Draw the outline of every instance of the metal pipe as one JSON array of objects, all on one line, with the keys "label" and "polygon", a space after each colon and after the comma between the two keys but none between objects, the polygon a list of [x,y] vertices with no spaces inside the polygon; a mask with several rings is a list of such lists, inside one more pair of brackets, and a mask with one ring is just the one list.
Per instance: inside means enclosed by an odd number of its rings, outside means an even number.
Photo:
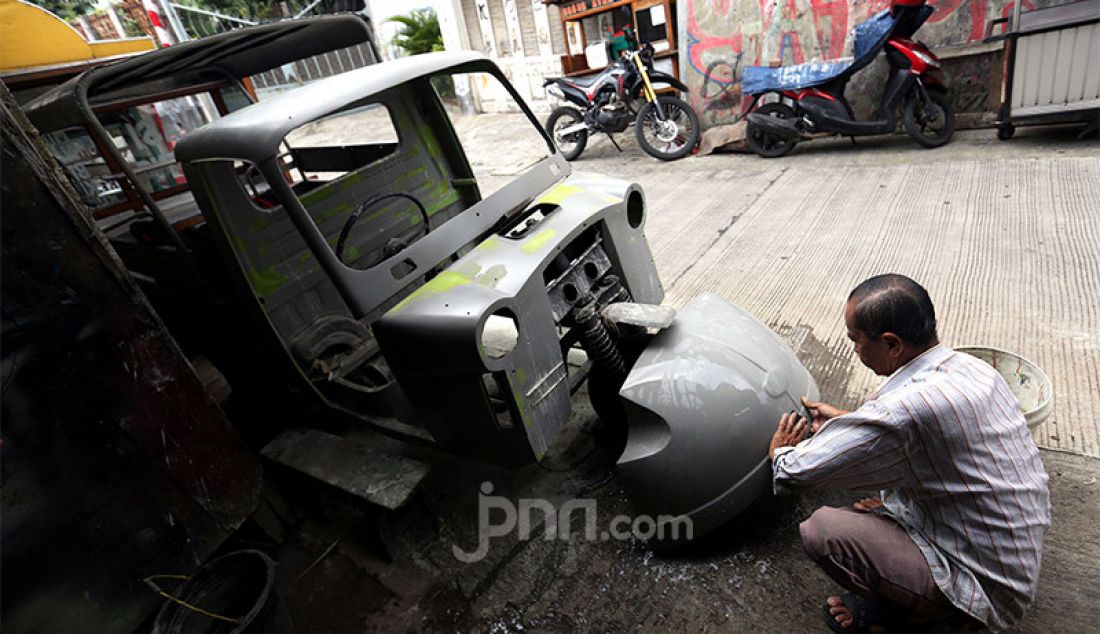
[{"label": "metal pipe", "polygon": [[[166,233],[174,248],[182,255],[188,254],[188,250],[175,229],[151,196],[140,184],[134,171],[118,150],[106,129],[91,108],[87,95],[88,87],[86,78],[77,84],[76,95],[78,104],[87,122],[101,141],[102,147],[106,149],[121,168],[124,174],[158,224]],[[189,256],[186,260],[190,262]]]},{"label": "metal pipe", "polygon": [[254,26],[259,24],[258,22],[217,13],[185,5],[170,3],[165,3],[172,8],[187,11],[204,15],[238,23],[249,26]]},{"label": "metal pipe", "polygon": [[293,17],[294,20],[300,18],[310,11],[316,6],[321,3],[322,0],[315,0],[315,1],[306,6],[303,10],[297,13]]}]

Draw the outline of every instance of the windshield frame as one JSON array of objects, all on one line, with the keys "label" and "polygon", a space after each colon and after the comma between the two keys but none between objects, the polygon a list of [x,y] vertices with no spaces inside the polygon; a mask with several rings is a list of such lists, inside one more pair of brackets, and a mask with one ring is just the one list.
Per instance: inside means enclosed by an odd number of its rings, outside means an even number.
[{"label": "windshield frame", "polygon": [[[376,90],[330,108],[295,127],[300,127],[333,115],[355,104],[367,101],[397,87],[422,81],[429,85],[432,77],[483,72],[496,78],[545,142],[549,153],[543,158],[528,167],[505,186],[479,201],[395,254],[366,269],[352,268],[339,259],[292,185],[283,178],[278,153],[257,165],[269,184],[283,211],[289,215],[298,232],[325,273],[330,278],[356,318],[375,315],[380,307],[442,263],[482,237],[507,216],[524,207],[539,194],[568,176],[571,168],[527,104],[497,66],[488,59],[478,59],[431,72],[418,74],[383,90]],[[464,149],[449,119],[445,122],[464,158],[469,163]],[[398,277],[393,271],[402,263],[412,263],[413,267]],[[432,98],[439,101],[439,96],[433,92]]]}]

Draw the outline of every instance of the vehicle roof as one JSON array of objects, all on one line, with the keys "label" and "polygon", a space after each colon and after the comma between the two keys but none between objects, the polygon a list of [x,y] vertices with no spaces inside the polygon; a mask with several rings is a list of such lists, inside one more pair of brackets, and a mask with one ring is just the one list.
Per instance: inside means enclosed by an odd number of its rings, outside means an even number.
[{"label": "vehicle roof", "polygon": [[366,20],[356,15],[337,15],[286,21],[238,29],[160,49],[87,71],[27,103],[23,109],[40,130],[50,131],[84,123],[79,97],[80,90],[85,90],[91,107],[117,101],[164,93],[211,81],[244,78],[301,59],[370,41],[370,31]]},{"label": "vehicle roof", "polygon": [[499,72],[498,68],[483,54],[471,51],[426,53],[358,69],[317,81],[292,91],[239,110],[188,134],[175,148],[176,160],[227,159],[247,160],[257,164],[278,155],[280,144],[288,133],[304,124],[365,98],[420,77],[441,72]]}]

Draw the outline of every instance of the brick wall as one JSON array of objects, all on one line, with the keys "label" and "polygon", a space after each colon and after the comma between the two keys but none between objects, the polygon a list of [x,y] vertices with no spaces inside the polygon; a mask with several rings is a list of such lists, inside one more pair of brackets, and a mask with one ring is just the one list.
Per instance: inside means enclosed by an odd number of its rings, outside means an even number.
[{"label": "brick wall", "polygon": [[145,35],[151,36],[155,36],[152,24],[141,0],[126,0],[114,6],[120,17],[125,16],[130,18]]},{"label": "brick wall", "polygon": [[100,40],[107,39],[119,39],[125,37],[115,27],[109,16],[104,13],[86,15],[85,17],[90,27],[94,30],[97,35],[96,39]]}]

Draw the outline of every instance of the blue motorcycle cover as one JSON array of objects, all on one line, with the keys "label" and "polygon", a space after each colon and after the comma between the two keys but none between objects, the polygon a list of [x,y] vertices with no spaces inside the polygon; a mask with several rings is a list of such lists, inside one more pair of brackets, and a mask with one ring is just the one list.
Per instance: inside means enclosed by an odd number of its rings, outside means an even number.
[{"label": "blue motorcycle cover", "polygon": [[802,89],[822,84],[840,75],[853,67],[858,70],[871,61],[892,31],[896,21],[889,10],[884,10],[854,27],[854,58],[822,62],[813,62],[776,68],[757,66],[749,66],[744,69],[742,79],[742,93],[752,95],[775,91]]}]

